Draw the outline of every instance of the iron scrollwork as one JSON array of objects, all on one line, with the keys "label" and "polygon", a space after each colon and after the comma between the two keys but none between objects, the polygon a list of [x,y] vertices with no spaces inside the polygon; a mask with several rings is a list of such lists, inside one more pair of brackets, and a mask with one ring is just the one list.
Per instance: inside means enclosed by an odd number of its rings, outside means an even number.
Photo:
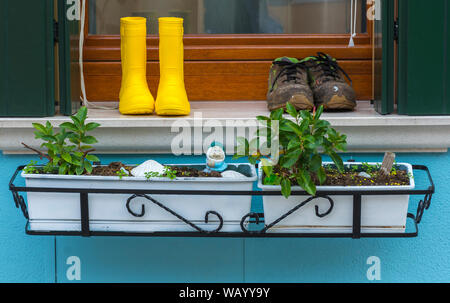
[{"label": "iron scrollwork", "polygon": [[140,218],[144,217],[146,213],[145,206],[143,203],[141,206],[141,213],[136,213],[131,209],[130,205],[133,200],[140,197],[146,199],[156,205],[160,207],[173,215],[199,232],[204,233],[218,233],[222,228],[224,222],[222,216],[218,212],[214,211],[209,211],[205,214],[205,218],[204,220],[207,225],[210,221],[211,214],[215,216],[219,219],[219,225],[216,229],[211,231],[205,230],[201,228],[187,219],[172,210],[153,198],[147,195],[143,194],[134,194],[127,200],[126,207],[129,213],[134,216]]},{"label": "iron scrollwork", "polygon": [[417,224],[421,223],[424,212],[430,208],[431,204],[432,194],[426,194],[423,200],[420,200],[419,204],[418,205],[417,211],[415,219]]},{"label": "iron scrollwork", "polygon": [[315,215],[320,218],[323,218],[329,215],[332,211],[334,207],[334,202],[329,196],[325,195],[320,195],[318,196],[310,197],[293,208],[289,211],[273,222],[267,225],[262,229],[258,231],[249,231],[245,226],[245,221],[249,218],[255,218],[257,226],[261,221],[258,214],[254,213],[249,213],[243,217],[240,224],[241,228],[244,233],[264,233],[268,230],[293,213],[309,203],[314,200],[319,198],[323,198],[329,200],[330,206],[326,212],[322,213],[320,211],[318,205],[315,205]]},{"label": "iron scrollwork", "polygon": [[29,217],[29,216],[26,203],[25,204],[24,198],[20,195],[19,195],[17,191],[12,191],[13,197],[16,207],[16,208],[20,208],[24,216],[28,221]]}]

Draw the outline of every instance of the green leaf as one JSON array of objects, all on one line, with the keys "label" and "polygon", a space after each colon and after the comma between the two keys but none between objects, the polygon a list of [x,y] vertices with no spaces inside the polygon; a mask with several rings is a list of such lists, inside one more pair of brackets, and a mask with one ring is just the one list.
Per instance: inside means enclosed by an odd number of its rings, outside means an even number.
[{"label": "green leaf", "polygon": [[270,118],[269,117],[261,116],[257,116],[256,119],[260,121],[270,121]]},{"label": "green leaf", "polygon": [[298,137],[296,137],[291,140],[290,141],[287,147],[288,152],[289,151],[299,149],[301,147],[302,143]]},{"label": "green leaf", "polygon": [[235,150],[235,155],[239,157],[248,156],[249,154],[249,144],[247,139],[243,137],[237,137],[236,142],[237,140],[236,152]]},{"label": "green leaf", "polygon": [[273,170],[273,166],[269,160],[264,158],[260,160],[262,161],[261,162],[262,168],[266,176],[270,176],[272,174]]},{"label": "green leaf", "polygon": [[298,176],[297,181],[302,188],[311,195],[314,196],[315,196],[316,192],[316,187],[308,171],[300,171]]},{"label": "green leaf", "polygon": [[256,155],[258,153],[259,143],[259,139],[260,138],[256,137],[252,139],[249,144],[249,153],[252,155]]},{"label": "green leaf", "polygon": [[309,111],[303,110],[302,109],[299,114],[302,119],[305,120],[306,120],[310,121],[312,118],[311,113]]},{"label": "green leaf", "polygon": [[270,175],[265,177],[263,184],[266,185],[280,185],[281,181],[281,178],[278,176],[274,174],[272,174]]},{"label": "green leaf", "polygon": [[285,198],[289,198],[291,194],[291,183],[289,179],[287,178],[283,178],[281,182],[281,191],[283,195]]},{"label": "green leaf", "polygon": [[319,155],[317,154],[313,156],[310,163],[310,170],[313,172],[317,172],[322,166],[322,157]]},{"label": "green leaf", "polygon": [[80,143],[80,140],[78,136],[68,136],[70,142],[71,142],[77,145]]},{"label": "green leaf", "polygon": [[281,108],[281,109],[276,110],[271,112],[270,116],[271,120],[280,120],[282,118],[284,111],[285,110]]},{"label": "green leaf", "polygon": [[326,172],[324,167],[322,167],[318,170],[317,175],[317,176],[321,185],[323,185],[325,183],[326,179]]},{"label": "green leaf", "polygon": [[329,155],[333,161],[335,163],[338,170],[341,174],[344,170],[344,166],[343,161],[339,155],[333,151],[330,151]]},{"label": "green leaf", "polygon": [[87,107],[84,106],[80,108],[75,116],[76,116],[81,123],[82,124],[84,124],[84,122],[87,117]]},{"label": "green leaf", "polygon": [[75,127],[76,125],[77,131],[83,132],[81,131],[84,131],[81,121],[75,116],[72,116],[70,117],[74,123]]},{"label": "green leaf", "polygon": [[89,161],[85,160],[87,161],[84,161],[84,168],[89,174],[91,173],[93,169],[92,165]]},{"label": "green leaf", "polygon": [[306,131],[308,129],[309,125],[309,120],[301,120],[303,121],[299,124],[301,125],[299,126],[302,133]]},{"label": "green leaf", "polygon": [[250,164],[255,165],[258,161],[258,159],[252,156],[249,156],[248,160]]},{"label": "green leaf", "polygon": [[292,152],[290,152],[281,157],[280,162],[281,166],[285,168],[291,168],[299,159],[302,153],[302,151],[300,150],[295,150]]},{"label": "green leaf", "polygon": [[42,145],[42,146],[47,148],[50,151],[52,151],[56,153],[58,152],[58,148],[54,145],[50,143],[45,143],[43,144]]},{"label": "green leaf", "polygon": [[[289,120],[286,120],[284,124],[283,122],[283,129],[289,129],[296,133],[298,136],[302,136],[303,134],[303,132],[299,125]],[[281,130],[281,127],[280,128]]]},{"label": "green leaf", "polygon": [[316,187],[310,176],[308,175],[309,178],[306,179],[305,188],[304,188],[310,195],[315,196],[317,192],[317,191]]},{"label": "green leaf", "polygon": [[68,169],[68,167],[69,167],[67,163],[63,163],[59,168],[58,173],[61,175],[65,175],[67,173]]},{"label": "green leaf", "polygon": [[319,120],[324,110],[324,109],[323,105],[319,107],[316,111],[314,118],[314,120],[317,120],[315,121]]},{"label": "green leaf", "polygon": [[88,123],[85,127],[86,131],[91,131],[101,126],[99,123],[98,123],[90,122],[92,123]]},{"label": "green leaf", "polygon": [[86,144],[94,144],[98,142],[96,138],[92,136],[84,136],[86,137],[82,137],[81,142],[85,143]]},{"label": "green leaf", "polygon": [[339,143],[335,145],[335,148],[340,151],[344,151],[344,153],[347,149],[347,144],[345,143]]},{"label": "green leaf", "polygon": [[92,162],[100,162],[100,160],[97,156],[93,155],[88,155],[87,154],[86,159]]},{"label": "green leaf", "polygon": [[82,152],[74,152],[73,155],[80,158],[84,155],[83,154]]},{"label": "green leaf", "polygon": [[45,135],[45,134],[41,132],[37,131],[34,132],[35,136],[35,139],[41,139],[43,135],[44,137]]},{"label": "green leaf", "polygon": [[47,130],[45,126],[41,124],[37,123],[32,123],[33,127],[37,130],[43,134],[47,134]]},{"label": "green leaf", "polygon": [[58,157],[54,157],[51,162],[53,164],[51,165],[58,166],[59,163],[61,159]]},{"label": "green leaf", "polygon": [[45,135],[40,138],[43,139],[44,141],[48,141],[52,142],[57,140],[56,139],[54,136],[47,135]]},{"label": "green leaf", "polygon": [[66,153],[64,153],[61,155],[62,159],[63,159],[67,162],[71,163],[72,162],[72,158],[70,154]]},{"label": "green leaf", "polygon": [[318,129],[328,128],[331,124],[327,121],[323,120],[320,120],[315,123],[315,128]]},{"label": "green leaf", "polygon": [[298,117],[298,113],[295,107],[289,102],[286,105],[286,112],[292,116],[292,117],[296,118]]},{"label": "green leaf", "polygon": [[69,122],[65,122],[60,125],[61,128],[71,130],[69,131],[77,132],[78,130],[77,126],[74,124]]},{"label": "green leaf", "polygon": [[83,174],[85,169],[84,170],[84,166],[78,166],[75,171],[75,172],[77,175],[81,175]]}]

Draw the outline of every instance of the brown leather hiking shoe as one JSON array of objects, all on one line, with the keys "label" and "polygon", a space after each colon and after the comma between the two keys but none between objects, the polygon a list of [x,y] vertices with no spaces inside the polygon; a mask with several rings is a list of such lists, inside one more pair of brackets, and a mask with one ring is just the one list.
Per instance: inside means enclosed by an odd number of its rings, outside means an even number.
[{"label": "brown leather hiking shoe", "polygon": [[314,94],[315,104],[317,107],[323,105],[325,110],[353,110],[356,106],[356,95],[354,90],[345,80],[344,75],[350,82],[352,82],[347,73],[340,67],[335,59],[326,54],[319,52],[317,56],[306,58],[301,61],[307,64],[310,81],[310,86]]},{"label": "brown leather hiking shoe", "polygon": [[269,89],[267,94],[268,108],[271,111],[281,108],[286,108],[286,103],[289,102],[299,110],[310,110],[314,108],[313,93],[309,87],[307,69],[305,63],[295,58],[283,57],[275,60],[271,67],[269,75]]}]

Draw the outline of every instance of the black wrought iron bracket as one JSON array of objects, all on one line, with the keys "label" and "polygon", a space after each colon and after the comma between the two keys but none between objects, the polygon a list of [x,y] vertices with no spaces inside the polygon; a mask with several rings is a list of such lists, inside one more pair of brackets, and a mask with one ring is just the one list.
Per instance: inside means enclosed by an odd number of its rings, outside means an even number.
[{"label": "black wrought iron bracket", "polygon": [[[224,221],[221,215],[213,210],[206,212],[204,221],[206,224],[210,223],[212,214],[218,218],[218,226],[213,230],[205,230],[155,199],[154,195],[205,196],[282,196],[281,192],[246,191],[178,190],[142,190],[120,189],[90,189],[27,187],[21,187],[14,185],[16,178],[25,166],[19,166],[10,180],[9,188],[12,193],[16,207],[20,208],[27,221],[25,230],[28,235],[82,236],[86,237],[97,236],[128,236],[151,237],[223,237],[246,238],[351,238],[355,239],[366,238],[410,238],[418,236],[418,226],[421,222],[425,211],[430,208],[432,197],[435,192],[435,186],[428,168],[422,165],[414,165],[412,169],[424,171],[427,175],[429,183],[428,188],[422,189],[391,191],[384,190],[356,191],[352,190],[342,191],[319,191],[316,196],[300,201],[297,205],[274,221],[269,223],[263,221],[264,214],[248,212],[240,221],[242,232],[222,232]],[[130,196],[127,200],[125,206],[128,212],[136,217],[143,217],[147,211],[144,202],[141,206],[141,212],[137,213],[131,209],[131,204],[135,198],[144,198],[150,203],[165,210],[192,228],[193,232],[141,232],[91,231],[89,217],[89,194],[129,194]],[[81,231],[34,231],[29,228],[29,217],[26,203],[21,192],[78,193],[80,197]],[[414,231],[402,233],[362,233],[361,222],[362,196],[381,195],[424,195],[423,199],[419,202],[416,214],[408,213],[407,218],[414,224]],[[333,210],[335,201],[329,196],[353,196],[353,224],[351,233],[270,233],[270,229],[308,204],[319,198],[328,200],[329,206],[326,211],[322,211],[315,204],[315,216],[322,218],[328,216]],[[291,196],[310,196],[304,191],[294,191]]]}]

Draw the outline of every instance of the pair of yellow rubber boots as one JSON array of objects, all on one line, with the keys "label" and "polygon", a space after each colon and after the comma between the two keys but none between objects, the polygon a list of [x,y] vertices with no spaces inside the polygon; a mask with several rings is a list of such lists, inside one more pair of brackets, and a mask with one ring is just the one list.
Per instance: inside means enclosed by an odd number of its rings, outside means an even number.
[{"label": "pair of yellow rubber boots", "polygon": [[190,115],[190,106],[185,89],[184,78],[183,19],[171,17],[159,18],[159,27],[160,45],[159,49],[160,69],[160,80],[156,103],[148,87],[146,76],[147,53],[146,40],[147,31],[146,26],[146,18],[138,17],[121,18],[121,47],[122,69],[122,79],[119,108],[120,113],[127,115],[152,114],[155,110],[157,115],[166,116],[175,116]]}]

